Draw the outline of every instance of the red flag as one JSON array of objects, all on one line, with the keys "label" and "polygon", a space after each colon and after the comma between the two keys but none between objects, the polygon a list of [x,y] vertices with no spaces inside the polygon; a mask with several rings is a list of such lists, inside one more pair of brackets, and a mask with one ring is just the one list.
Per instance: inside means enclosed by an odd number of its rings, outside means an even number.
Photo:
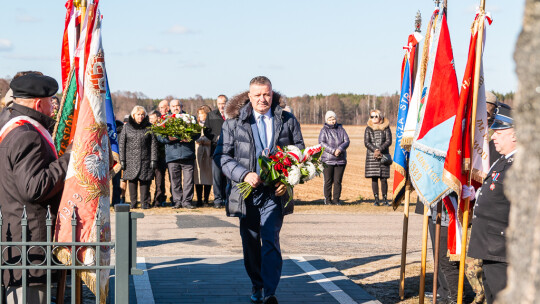
[{"label": "red flag", "polygon": [[[472,183],[475,188],[479,187],[489,168],[489,161],[488,132],[485,98],[485,91],[483,70],[480,75],[476,116],[472,118],[472,110],[474,94],[473,89],[477,52],[482,51],[477,48],[478,32],[480,24],[480,20],[484,20],[485,15],[477,15],[473,24],[473,31],[471,35],[468,59],[461,87],[460,97],[451,139],[444,165],[443,181],[460,197],[462,186],[468,183],[469,173],[473,171]],[[459,222],[464,206],[460,202],[459,213],[456,202],[445,201],[450,220],[448,232],[448,249],[452,258],[457,258],[461,251],[461,226]],[[475,142],[474,147],[471,151],[471,130],[473,120],[475,124]]]}]

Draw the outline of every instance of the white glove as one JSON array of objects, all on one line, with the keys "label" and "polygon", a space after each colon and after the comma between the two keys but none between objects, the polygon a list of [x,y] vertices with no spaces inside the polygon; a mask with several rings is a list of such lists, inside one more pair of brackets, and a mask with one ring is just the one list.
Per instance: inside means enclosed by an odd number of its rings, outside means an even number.
[{"label": "white glove", "polygon": [[469,198],[470,200],[474,200],[475,198],[476,192],[473,186],[462,185],[462,192],[461,197],[462,199],[466,199]]}]

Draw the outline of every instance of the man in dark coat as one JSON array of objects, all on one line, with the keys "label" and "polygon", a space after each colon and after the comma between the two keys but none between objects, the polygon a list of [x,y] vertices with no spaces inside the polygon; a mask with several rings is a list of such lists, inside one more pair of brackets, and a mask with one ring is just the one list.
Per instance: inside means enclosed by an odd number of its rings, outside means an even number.
[{"label": "man in dark coat", "polygon": [[[294,145],[304,150],[304,143],[299,123],[291,113],[283,111],[279,105],[280,95],[272,90],[271,81],[262,75],[251,80],[248,93],[241,94],[229,102],[226,109],[228,119],[223,125],[222,131],[214,157],[214,161],[223,168],[223,172],[231,182],[231,192],[226,207],[227,215],[240,217],[240,232],[242,240],[245,267],[252,283],[252,303],[278,303],[275,294],[281,275],[282,261],[279,240],[279,233],[283,223],[283,216],[292,212],[293,205],[286,193],[286,187],[280,183],[273,186],[264,186],[259,176],[260,169],[257,160],[264,150],[275,151],[277,146]],[[252,194],[245,199],[237,186],[239,182],[248,182],[254,189]]]},{"label": "man in dark coat", "polygon": [[498,107],[494,122],[491,128],[494,132],[492,137],[496,150],[502,155],[492,166],[479,191],[474,209],[468,255],[474,258],[483,260],[483,282],[487,303],[493,303],[498,293],[505,288],[507,280],[506,239],[506,230],[508,226],[510,203],[504,192],[504,179],[513,162],[517,144],[510,108],[505,107]]},{"label": "man in dark coat", "polygon": [[[155,190],[153,199],[152,203],[152,207],[156,206],[157,207],[165,206],[167,197],[166,198],[165,182],[165,178],[167,166],[165,159],[165,145],[158,141],[157,144],[157,149],[158,157],[157,166],[154,171],[155,179],[154,177],[155,186]],[[149,114],[149,119],[150,123],[154,125],[160,121],[160,112],[155,110]]]},{"label": "man in dark coat", "polygon": [[[205,136],[211,140],[211,154],[213,155],[217,146],[217,143],[220,136],[223,124],[225,120],[225,109],[228,99],[225,95],[219,95],[217,99],[217,109],[208,113],[208,117],[205,123]],[[227,180],[219,165],[218,167],[215,162],[212,162],[213,187],[214,197],[214,207],[217,208],[224,206],[227,198],[226,188],[227,184]]]},{"label": "man in dark coat", "polygon": [[[54,224],[61,197],[70,156],[69,150],[59,159],[50,134],[53,129],[55,121],[51,118],[52,110],[51,98],[58,90],[58,83],[51,77],[35,74],[28,74],[14,79],[10,85],[13,93],[14,102],[11,107],[4,109],[0,115],[0,171],[2,175],[0,182],[0,205],[3,219],[2,232],[2,239],[6,241],[22,241],[21,217],[25,216],[28,224],[27,242],[46,241],[46,222],[49,205],[52,219]],[[44,303],[46,291],[46,270],[29,270],[27,274],[27,299],[28,303]],[[7,290],[8,303],[13,303],[22,296],[22,272],[18,270],[3,271],[3,283]],[[6,247],[3,252],[3,259],[9,263],[18,263],[21,253],[12,247]],[[46,260],[42,249],[34,248],[29,250],[29,263],[39,264]]]},{"label": "man in dark coat", "polygon": [[[194,209],[195,207],[192,202],[194,191],[194,177],[195,155],[195,141],[200,137],[200,133],[198,136],[193,136],[191,141],[182,141],[177,138],[173,137],[156,136],[157,140],[165,145],[165,154],[169,172],[174,204],[173,209],[181,208]],[[170,102],[170,107],[173,114],[183,114],[182,105],[180,101],[175,99]],[[183,185],[182,183],[183,176]]]}]

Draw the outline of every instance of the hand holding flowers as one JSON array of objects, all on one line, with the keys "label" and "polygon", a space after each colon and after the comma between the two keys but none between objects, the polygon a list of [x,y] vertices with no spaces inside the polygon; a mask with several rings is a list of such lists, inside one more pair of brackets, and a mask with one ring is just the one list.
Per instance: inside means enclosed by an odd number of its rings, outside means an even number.
[{"label": "hand holding flowers", "polygon": [[251,194],[252,190],[262,184],[269,186],[273,184],[276,188],[275,196],[283,196],[286,191],[289,195],[289,202],[292,198],[292,190],[295,185],[303,183],[312,179],[322,173],[323,166],[320,160],[323,150],[323,148],[319,145],[311,147],[301,150],[295,146],[291,145],[284,148],[278,147],[276,152],[270,155],[266,154],[261,155],[258,160],[261,170],[259,175],[253,172],[249,173],[245,177],[243,182],[237,185],[245,199]]},{"label": "hand holding flowers", "polygon": [[190,142],[193,136],[202,132],[202,128],[196,121],[194,116],[187,114],[168,114],[161,117],[162,121],[156,124],[149,127],[149,129],[152,133],[166,137],[170,140],[180,139],[183,142]]}]

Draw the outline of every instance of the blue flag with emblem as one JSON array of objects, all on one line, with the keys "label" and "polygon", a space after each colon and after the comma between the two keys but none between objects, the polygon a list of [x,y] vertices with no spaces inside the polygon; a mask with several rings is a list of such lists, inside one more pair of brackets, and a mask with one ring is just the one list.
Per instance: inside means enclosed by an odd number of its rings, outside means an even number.
[{"label": "blue flag with emblem", "polygon": [[403,135],[406,120],[408,112],[409,103],[411,96],[411,77],[409,60],[406,57],[402,80],[401,96],[400,98],[399,107],[396,130],[396,141],[393,159],[393,165],[395,170],[394,174],[393,203],[394,208],[397,208],[404,196],[405,185],[407,177],[407,174],[409,154],[406,150],[401,147],[401,142]]},{"label": "blue flag with emblem", "polygon": [[110,143],[111,149],[112,154],[115,161],[114,170],[116,172],[120,171],[119,158],[119,153],[118,136],[116,126],[116,120],[113,108],[112,100],[108,81],[108,77],[105,75],[106,94],[105,99],[107,126],[107,130]]}]

